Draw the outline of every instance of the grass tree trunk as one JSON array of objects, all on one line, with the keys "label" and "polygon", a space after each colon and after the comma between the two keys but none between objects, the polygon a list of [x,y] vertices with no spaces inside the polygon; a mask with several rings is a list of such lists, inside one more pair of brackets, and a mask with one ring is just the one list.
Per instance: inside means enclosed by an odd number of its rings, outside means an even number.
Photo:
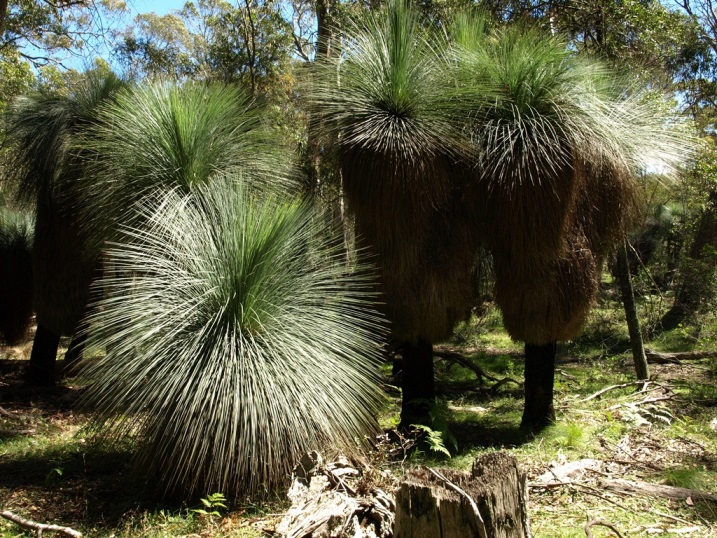
[{"label": "grass tree trunk", "polygon": [[628,328],[636,374],[639,380],[645,380],[649,379],[649,370],[643,344],[638,315],[635,303],[634,294],[632,283],[630,276],[627,255],[627,242],[625,241],[618,247],[617,254],[617,275],[619,282]]},{"label": "grass tree trunk", "polygon": [[406,343],[403,348],[402,355],[402,403],[400,428],[407,429],[413,424],[424,424],[428,425],[430,412],[435,402],[435,389],[433,355],[433,344],[420,340],[416,343]]},{"label": "grass tree trunk", "polygon": [[77,331],[73,337],[64,357],[66,370],[77,364],[83,357],[87,336],[86,331]]},{"label": "grass tree trunk", "polygon": [[30,359],[30,363],[26,375],[26,380],[28,384],[39,386],[51,386],[55,384],[55,372],[57,351],[59,346],[60,336],[47,329],[44,325],[38,323]]},{"label": "grass tree trunk", "polygon": [[556,351],[556,342],[542,345],[525,344],[525,365],[524,384],[525,404],[521,427],[533,430],[540,430],[555,420],[555,414],[553,404],[554,375]]}]

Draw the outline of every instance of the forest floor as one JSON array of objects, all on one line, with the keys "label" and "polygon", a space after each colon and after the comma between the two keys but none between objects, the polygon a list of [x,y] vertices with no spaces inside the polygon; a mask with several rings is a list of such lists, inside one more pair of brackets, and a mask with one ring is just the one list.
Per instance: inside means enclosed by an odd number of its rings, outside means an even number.
[{"label": "forest floor", "polygon": [[[378,442],[370,458],[371,464],[398,477],[413,464],[468,469],[475,458],[488,451],[505,450],[516,456],[530,486],[530,521],[535,538],[586,537],[585,524],[598,520],[613,526],[622,536],[680,536],[717,538],[717,504],[689,494],[676,499],[619,491],[620,480],[642,484],[665,485],[714,494],[717,490],[717,358],[706,358],[670,364],[651,364],[651,382],[645,387],[637,387],[620,316],[599,307],[592,315],[583,338],[560,346],[556,379],[556,424],[534,436],[519,430],[522,402],[521,381],[523,365],[520,346],[512,343],[500,326],[499,315],[492,310],[458,330],[452,341],[437,347],[436,374],[440,399],[433,428],[443,433],[443,443],[423,443],[402,454],[400,443]],[[238,501],[212,515],[193,511],[205,508],[200,498],[189,504],[155,500],[131,474],[129,450],[110,452],[88,443],[82,429],[87,417],[75,405],[83,389],[70,377],[53,389],[35,390],[22,386],[21,372],[30,351],[30,342],[18,347],[0,347],[0,508],[32,520],[69,526],[89,536],[122,537],[238,537],[271,536],[289,503],[283,498],[256,504]],[[658,352],[714,349],[710,330],[678,329],[647,344]],[[389,431],[397,422],[399,394],[385,368],[387,403],[379,422]],[[34,535],[0,518],[0,538]],[[455,352],[491,376],[478,378],[475,371],[450,358]],[[595,525],[589,529],[595,538],[618,535],[608,527]],[[444,447],[452,457],[441,454]]]}]

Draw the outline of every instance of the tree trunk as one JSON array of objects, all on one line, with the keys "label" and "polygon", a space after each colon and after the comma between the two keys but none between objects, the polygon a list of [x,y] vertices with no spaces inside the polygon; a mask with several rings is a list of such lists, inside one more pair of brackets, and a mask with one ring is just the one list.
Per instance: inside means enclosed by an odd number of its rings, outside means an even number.
[{"label": "tree trunk", "polygon": [[556,420],[553,404],[553,395],[556,349],[556,342],[543,345],[525,344],[525,370],[524,379],[525,407],[520,427],[538,431]]},{"label": "tree trunk", "polygon": [[330,33],[329,6],[329,0],[317,0],[315,7],[317,26],[316,59],[323,59],[327,58],[329,53]]},{"label": "tree trunk", "polygon": [[713,190],[709,195],[709,199],[700,218],[698,228],[687,258],[687,263],[683,264],[682,269],[681,282],[672,308],[662,317],[661,324],[663,330],[670,330],[675,328],[681,323],[695,314],[703,302],[710,299],[714,294],[712,283],[712,276],[717,265],[717,191]]},{"label": "tree trunk", "polygon": [[8,0],[0,0],[0,38],[2,38],[4,31],[4,23],[6,16],[8,4]]},{"label": "tree trunk", "polygon": [[619,282],[629,334],[634,364],[638,380],[645,380],[649,379],[649,370],[641,333],[639,320],[634,298],[633,288],[629,270],[627,254],[627,242],[623,241],[618,247],[617,252],[617,277]]},{"label": "tree trunk", "polygon": [[396,513],[393,538],[530,538],[528,515],[526,476],[518,470],[516,458],[505,453],[493,453],[482,456],[474,462],[471,473],[447,469],[435,470],[424,468],[410,472],[402,482],[396,495]]},{"label": "tree trunk", "polygon": [[52,332],[43,325],[38,323],[34,340],[28,369],[26,373],[26,380],[28,384],[38,386],[51,386],[55,384],[55,371],[57,351],[59,346],[60,336]]},{"label": "tree trunk", "polygon": [[429,414],[435,402],[435,388],[432,344],[419,340],[416,344],[406,343],[402,350],[402,404],[400,428],[407,429],[413,424],[422,424],[429,425]]},{"label": "tree trunk", "polygon": [[80,330],[74,335],[65,355],[64,359],[65,361],[65,368],[73,366],[82,359],[87,337],[87,332],[84,330]]}]

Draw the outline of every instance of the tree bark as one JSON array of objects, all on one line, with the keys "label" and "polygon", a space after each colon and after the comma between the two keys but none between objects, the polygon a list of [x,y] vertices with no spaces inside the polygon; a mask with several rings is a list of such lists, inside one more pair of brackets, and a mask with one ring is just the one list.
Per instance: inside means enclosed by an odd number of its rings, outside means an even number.
[{"label": "tree bark", "polygon": [[633,288],[629,270],[627,255],[627,242],[623,241],[618,247],[617,252],[617,277],[619,282],[629,335],[636,374],[638,380],[645,380],[649,379],[649,369],[645,352],[643,342],[638,315],[635,303]]},{"label": "tree bark", "polygon": [[524,383],[525,405],[520,427],[532,430],[539,430],[555,421],[553,399],[555,360],[557,347],[555,342],[543,345],[525,344],[525,366]]},{"label": "tree bark", "polygon": [[329,51],[330,32],[329,9],[329,0],[317,0],[315,8],[316,13],[317,25],[316,59],[324,59],[328,57]]},{"label": "tree bark", "polygon": [[424,468],[411,471],[400,485],[396,497],[396,514],[394,528],[394,538],[530,538],[528,515],[526,477],[519,471],[515,458],[505,453],[493,453],[482,456],[474,462],[471,473],[447,469],[436,470]]},{"label": "tree bark", "polygon": [[2,38],[4,31],[4,24],[7,12],[8,0],[0,0],[0,38]]},{"label": "tree bark", "polygon": [[28,369],[26,372],[26,380],[28,384],[38,386],[51,386],[55,384],[55,372],[57,351],[59,346],[60,336],[52,332],[43,325],[38,323],[34,340]]},{"label": "tree bark", "polygon": [[435,389],[433,355],[433,349],[432,344],[419,340],[416,344],[406,343],[402,350],[402,404],[400,428],[407,429],[413,424],[421,424],[430,425],[430,412],[435,402]]}]

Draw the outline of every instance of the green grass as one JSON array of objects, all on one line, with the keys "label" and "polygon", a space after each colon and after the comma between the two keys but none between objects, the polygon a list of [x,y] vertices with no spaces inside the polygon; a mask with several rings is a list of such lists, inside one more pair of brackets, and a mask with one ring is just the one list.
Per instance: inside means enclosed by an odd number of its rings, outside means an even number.
[{"label": "green grass", "polygon": [[[670,400],[649,405],[633,405],[656,393],[641,394],[634,385],[612,390],[587,402],[581,401],[603,388],[633,381],[634,373],[619,303],[611,300],[602,302],[591,315],[584,334],[576,340],[559,345],[559,361],[555,381],[557,423],[535,436],[526,435],[518,428],[522,411],[521,393],[511,384],[503,385],[495,394],[485,389],[492,383],[486,380],[481,387],[472,371],[444,360],[437,361],[437,383],[451,411],[447,424],[458,443],[458,452],[449,461],[440,461],[423,454],[414,457],[413,462],[468,469],[476,457],[491,451],[505,449],[515,455],[532,480],[547,470],[551,462],[575,461],[584,458],[597,459],[615,467],[602,471],[615,477],[686,487],[712,492],[717,490],[717,438],[714,419],[717,400],[717,360],[706,359],[682,365],[651,365],[653,375],[661,385],[670,387],[675,393]],[[661,536],[685,536],[675,531],[692,525],[700,528],[690,536],[717,537],[717,507],[700,501],[691,507],[685,503],[637,496],[628,497],[605,495],[598,486],[594,491],[568,486],[549,490],[532,490],[531,495],[531,525],[535,538],[585,537],[583,527],[588,519],[599,518],[612,522],[625,535],[646,536],[659,531]],[[448,345],[497,378],[508,376],[522,380],[523,365],[516,344],[505,344],[502,330],[494,331],[496,312],[488,312],[481,318],[464,325]],[[684,335],[667,334],[647,345],[658,351],[684,351],[692,349],[709,349],[703,342],[688,347]],[[609,536],[606,528],[592,527],[594,536]],[[580,479],[589,484],[597,484],[597,474]],[[659,513],[682,519],[691,525],[664,517]],[[571,361],[560,364],[560,357]],[[497,348],[504,351],[487,353]]]}]

